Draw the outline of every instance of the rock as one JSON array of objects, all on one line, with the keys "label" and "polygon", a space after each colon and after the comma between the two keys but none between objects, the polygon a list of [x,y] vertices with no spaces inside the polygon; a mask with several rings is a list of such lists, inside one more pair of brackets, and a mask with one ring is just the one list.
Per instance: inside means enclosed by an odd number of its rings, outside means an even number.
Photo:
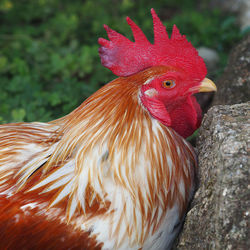
[{"label": "rock", "polygon": [[249,26],[250,28],[250,1],[248,0],[244,0],[241,6],[239,17],[238,20],[239,18],[240,25],[242,30],[247,29]]},{"label": "rock", "polygon": [[233,104],[245,102],[249,101],[250,93],[250,35],[244,38],[232,51],[230,55],[228,65],[225,70],[225,71],[221,77],[216,83],[218,90],[215,96],[213,104]]},{"label": "rock", "polygon": [[199,166],[199,178],[200,182],[198,190],[191,205],[191,209],[187,215],[183,230],[174,249],[177,250],[214,249],[223,249],[227,250],[234,249],[241,250],[250,248],[249,222],[250,206],[249,192],[250,187],[249,182],[249,150],[250,126],[250,102],[242,104],[238,104],[230,106],[216,106],[210,109],[204,118],[197,143]]},{"label": "rock", "polygon": [[[217,52],[215,50],[205,47],[201,47],[197,49],[199,53],[199,54],[204,60],[206,64],[208,72],[208,78],[214,79],[213,78],[213,72],[215,72],[217,68],[217,65],[219,61],[219,57]],[[211,105],[212,99],[213,101],[214,92],[209,92],[205,93],[198,93],[195,95],[199,104],[200,104],[203,113],[206,113],[208,109]]]},{"label": "rock", "polygon": [[240,11],[242,4],[245,0],[211,0],[210,2],[210,6],[213,8],[218,8],[222,10],[223,12],[227,12],[236,13]]},{"label": "rock", "polygon": [[218,8],[222,11],[226,13],[232,13],[237,15],[238,17],[238,19],[241,29],[245,29],[250,26],[250,1],[248,0],[211,0],[209,5],[210,5],[211,8]]},{"label": "rock", "polygon": [[215,50],[205,47],[201,47],[197,49],[199,54],[204,60],[206,64],[208,71],[208,72],[212,72],[216,70],[218,62],[219,62],[219,58],[218,54]]}]

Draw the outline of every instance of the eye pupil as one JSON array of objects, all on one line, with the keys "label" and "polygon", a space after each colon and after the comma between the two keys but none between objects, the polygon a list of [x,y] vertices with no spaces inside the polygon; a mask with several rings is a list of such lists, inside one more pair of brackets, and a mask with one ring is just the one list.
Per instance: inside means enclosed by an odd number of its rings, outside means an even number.
[{"label": "eye pupil", "polygon": [[175,85],[175,81],[173,80],[165,80],[167,81],[163,81],[162,85],[163,83],[163,87],[168,88],[169,88],[169,89],[174,87]]}]

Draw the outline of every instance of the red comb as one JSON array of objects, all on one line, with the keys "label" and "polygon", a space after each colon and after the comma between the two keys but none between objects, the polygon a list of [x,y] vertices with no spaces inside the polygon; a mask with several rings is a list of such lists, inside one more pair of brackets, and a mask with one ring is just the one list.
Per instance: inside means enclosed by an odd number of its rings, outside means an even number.
[{"label": "red comb", "polygon": [[183,70],[190,70],[195,72],[195,77],[203,79],[206,74],[206,68],[203,59],[198,54],[195,48],[189,43],[185,37],[181,35],[178,29],[174,24],[171,37],[169,39],[166,29],[153,9],[150,10],[153,18],[154,34],[154,44],[150,43],[140,28],[127,16],[127,22],[130,26],[134,37],[135,42],[131,41],[122,35],[111,29],[106,24],[104,27],[110,40],[107,40],[100,37],[98,41],[101,46],[99,52],[102,64],[109,69],[115,74],[119,76],[128,76],[150,67],[158,65],[166,65],[174,67],[182,65]]}]

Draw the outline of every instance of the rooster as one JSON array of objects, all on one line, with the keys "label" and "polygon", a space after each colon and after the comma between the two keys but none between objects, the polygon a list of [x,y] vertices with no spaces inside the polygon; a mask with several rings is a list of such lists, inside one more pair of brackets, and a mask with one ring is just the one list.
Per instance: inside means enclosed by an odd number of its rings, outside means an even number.
[{"label": "rooster", "polygon": [[149,42],[139,27],[128,17],[127,21],[133,31],[134,43],[104,24],[109,40],[99,37],[101,63],[119,77],[104,86],[86,100],[72,112],[64,117],[47,123],[38,122],[5,124],[0,126],[0,249],[169,249],[179,230],[189,202],[194,192],[195,184],[194,178],[197,165],[195,153],[191,146],[184,138],[189,137],[201,124],[201,110],[193,94],[200,92],[215,91],[216,87],[213,82],[205,77],[207,72],[203,59],[199,56],[196,50],[174,26],[170,38],[154,10],[152,9],[154,36],[154,44]]}]

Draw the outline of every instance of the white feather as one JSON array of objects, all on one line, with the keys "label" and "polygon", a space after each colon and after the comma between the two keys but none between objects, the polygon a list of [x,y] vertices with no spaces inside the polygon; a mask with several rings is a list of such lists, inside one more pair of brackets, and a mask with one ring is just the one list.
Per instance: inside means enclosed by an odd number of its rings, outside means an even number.
[{"label": "white feather", "polygon": [[[59,167],[56,171],[46,177],[41,181],[30,189],[28,190],[31,191],[32,191],[41,187],[49,184],[50,182],[57,181],[55,184],[56,186],[56,183],[60,183],[62,185],[66,183],[68,179],[69,178],[73,176],[74,170],[73,161],[70,161],[63,166],[64,167]],[[63,177],[65,178],[62,178]]]},{"label": "white feather", "polygon": [[68,195],[69,195],[72,187],[72,181],[67,184],[65,186],[59,193],[55,200],[50,204],[50,207],[52,207],[56,204],[62,200]]}]

